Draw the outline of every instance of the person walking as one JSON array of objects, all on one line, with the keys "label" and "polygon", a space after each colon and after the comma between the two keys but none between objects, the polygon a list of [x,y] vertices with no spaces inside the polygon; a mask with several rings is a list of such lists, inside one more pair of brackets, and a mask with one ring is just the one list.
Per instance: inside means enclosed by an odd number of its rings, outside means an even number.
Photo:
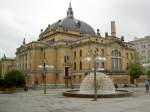
[{"label": "person walking", "polygon": [[150,84],[148,80],[145,80],[144,84],[145,84],[146,93],[150,92],[149,91],[149,88]]},{"label": "person walking", "polygon": [[118,87],[117,83],[114,83],[114,86],[117,91]]}]

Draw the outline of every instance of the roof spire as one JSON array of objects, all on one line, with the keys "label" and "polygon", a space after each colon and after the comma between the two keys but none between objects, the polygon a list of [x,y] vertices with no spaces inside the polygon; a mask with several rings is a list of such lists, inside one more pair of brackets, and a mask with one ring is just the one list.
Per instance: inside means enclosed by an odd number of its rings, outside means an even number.
[{"label": "roof spire", "polygon": [[69,7],[70,9],[71,7],[71,2],[70,0]]},{"label": "roof spire", "polygon": [[6,59],[6,55],[4,53],[4,57],[3,55],[2,59]]},{"label": "roof spire", "polygon": [[23,45],[27,44],[26,43],[25,37],[23,40]]},{"label": "roof spire", "polygon": [[71,3],[71,1],[70,1],[67,13],[67,17],[73,18],[73,13]]}]

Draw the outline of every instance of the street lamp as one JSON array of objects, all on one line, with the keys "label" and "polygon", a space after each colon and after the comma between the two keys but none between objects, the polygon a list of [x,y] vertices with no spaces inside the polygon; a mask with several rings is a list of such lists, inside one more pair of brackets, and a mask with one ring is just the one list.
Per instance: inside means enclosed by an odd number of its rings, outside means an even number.
[{"label": "street lamp", "polygon": [[44,83],[45,81],[44,86],[44,94],[46,94],[46,73],[47,69],[50,69],[48,68],[53,69],[55,67],[52,65],[47,65],[46,62],[43,62],[43,65],[39,65],[38,68],[43,69],[44,75]]},{"label": "street lamp", "polygon": [[[98,64],[103,62],[107,60],[105,59],[107,58],[99,56],[98,51],[98,50],[93,51],[95,52],[89,52],[87,58],[86,56],[83,60],[84,63],[89,63],[93,62],[94,68],[94,101],[97,101],[97,83],[96,74],[98,67],[97,66]],[[105,69],[103,68],[98,69],[101,70],[101,71]]]}]

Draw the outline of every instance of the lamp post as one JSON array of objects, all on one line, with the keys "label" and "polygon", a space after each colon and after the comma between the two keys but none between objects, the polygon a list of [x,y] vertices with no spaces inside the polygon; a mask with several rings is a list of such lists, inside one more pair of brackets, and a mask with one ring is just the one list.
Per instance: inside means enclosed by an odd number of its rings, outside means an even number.
[{"label": "lamp post", "polygon": [[[106,61],[106,58],[104,57],[99,56],[98,52],[96,49],[93,54],[93,52],[89,52],[87,57],[84,58],[83,62],[88,63],[89,63],[93,62],[94,70],[94,101],[97,101],[97,83],[96,74],[97,70],[98,66],[97,68],[98,63],[100,63]],[[103,70],[102,68],[101,70]]]},{"label": "lamp post", "polygon": [[46,64],[45,60],[43,63],[43,65],[39,65],[38,68],[43,69],[44,75],[44,94],[46,94],[46,73],[48,68],[49,68],[53,69],[54,67],[55,66],[51,65],[50,66]]},{"label": "lamp post", "polygon": [[27,82],[27,72],[23,70],[23,73],[25,77],[25,85],[24,90],[27,91],[28,91]]}]

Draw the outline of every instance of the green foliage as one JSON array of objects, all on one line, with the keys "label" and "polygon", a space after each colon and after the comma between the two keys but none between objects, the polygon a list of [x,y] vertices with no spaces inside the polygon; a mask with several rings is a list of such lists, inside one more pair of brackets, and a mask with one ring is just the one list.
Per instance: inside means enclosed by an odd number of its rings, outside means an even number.
[{"label": "green foliage", "polygon": [[136,63],[140,64],[140,57],[138,52],[134,52],[134,54],[132,58],[133,62],[132,60],[132,63]]},{"label": "green foliage", "polygon": [[136,52],[135,51],[132,62],[129,64],[129,70],[128,68],[129,76],[130,74],[131,78],[136,79],[140,77],[141,74],[142,76],[143,72],[143,68],[141,64],[140,63],[140,58],[138,53]]},{"label": "green foliage", "polygon": [[146,72],[146,74],[149,78],[150,76],[150,70],[149,68]]},{"label": "green foliage", "polygon": [[131,78],[136,79],[140,77],[141,74],[142,76],[143,72],[143,68],[140,64],[136,63],[131,63],[129,66],[129,76],[130,74]]},{"label": "green foliage", "polygon": [[15,87],[24,87],[25,85],[25,78],[22,72],[21,72],[17,70],[13,70],[11,71],[4,75],[6,76],[4,78],[5,82],[5,86],[6,88]]}]

